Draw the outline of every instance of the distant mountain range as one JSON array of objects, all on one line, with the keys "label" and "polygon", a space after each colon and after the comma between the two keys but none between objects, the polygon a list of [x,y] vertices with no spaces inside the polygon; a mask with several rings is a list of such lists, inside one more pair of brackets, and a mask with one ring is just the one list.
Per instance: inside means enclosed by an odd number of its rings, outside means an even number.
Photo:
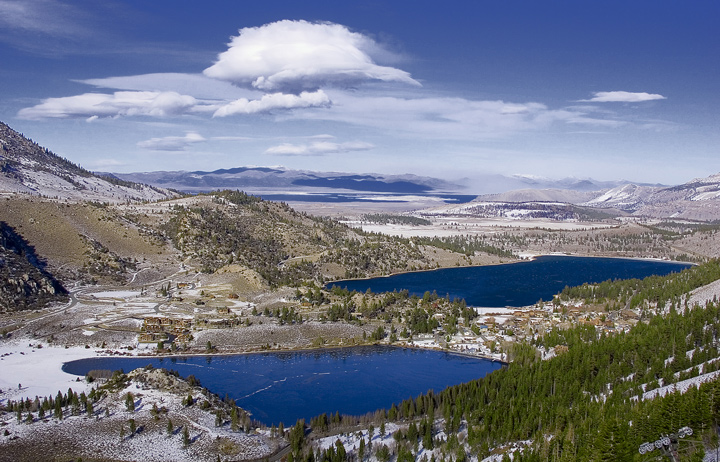
[{"label": "distant mountain range", "polygon": [[[483,215],[490,207],[495,214],[499,204],[512,204],[515,211],[521,210],[536,211],[538,204],[569,204],[584,208],[603,209],[607,211],[615,210],[625,214],[658,218],[668,218],[704,221],[713,221],[720,220],[720,173],[704,178],[698,178],[677,186],[668,186],[626,183],[617,185],[612,188],[586,191],[568,188],[536,189],[519,189],[496,194],[488,194],[479,196],[473,201],[458,207],[439,207],[437,211],[446,214],[459,213],[466,214],[474,210]],[[503,205],[499,210],[508,208]],[[492,208],[489,204],[496,204]]]},{"label": "distant mountain range", "polygon": [[[92,173],[37,144],[0,122],[0,193],[23,193],[54,198],[105,202],[150,201],[178,197],[174,190],[193,193],[222,189],[238,189],[254,194],[324,194],[337,193],[361,195],[394,196],[467,194],[467,190],[491,190],[504,192],[479,196],[471,204],[491,202],[516,204],[549,202],[595,209],[616,210],[621,213],[641,216],[709,221],[720,220],[720,174],[694,179],[684,184],[675,186],[636,184],[625,181],[601,182],[590,179],[568,178],[557,180],[528,175],[486,175],[472,180],[466,179],[453,182],[436,178],[413,175],[360,174],[293,170],[280,167],[241,167],[211,171],[180,171],[129,173]],[[468,202],[471,197],[455,202]]]},{"label": "distant mountain range", "polygon": [[261,193],[274,192],[296,193],[311,192],[332,192],[401,194],[431,194],[454,193],[469,194],[469,191],[506,191],[526,188],[539,189],[551,188],[575,191],[596,191],[609,189],[628,183],[623,181],[601,182],[591,179],[565,178],[560,180],[524,175],[484,175],[471,179],[451,181],[431,177],[412,175],[357,174],[338,172],[324,172],[287,169],[282,167],[246,167],[241,167],[211,171],[169,171],[122,173],[102,173],[102,175],[139,183],[144,183],[191,193],[204,192],[221,189],[239,189],[249,192]]},{"label": "distant mountain range", "polygon": [[720,174],[716,174],[703,178],[697,178],[680,185],[668,187],[654,187],[629,184],[611,189],[586,202],[585,205],[596,207],[610,207],[630,212],[634,214],[659,218],[669,218],[708,221],[720,220]]},{"label": "distant mountain range", "polygon": [[462,186],[440,179],[410,175],[355,174],[332,172],[317,172],[286,169],[281,167],[239,167],[212,171],[169,171],[126,173],[104,173],[102,174],[133,182],[144,183],[191,193],[204,192],[221,189],[238,189],[248,192],[328,192],[326,191],[402,194],[424,194],[434,192],[458,191]]}]

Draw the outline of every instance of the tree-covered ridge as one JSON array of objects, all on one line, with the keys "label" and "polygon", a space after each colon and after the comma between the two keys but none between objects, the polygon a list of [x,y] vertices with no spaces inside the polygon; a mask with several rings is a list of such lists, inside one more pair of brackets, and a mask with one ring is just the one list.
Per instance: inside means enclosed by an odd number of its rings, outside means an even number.
[{"label": "tree-covered ridge", "polygon": [[425,225],[432,225],[431,221],[424,218],[416,217],[416,216],[379,213],[374,214],[366,214],[362,216],[362,220],[364,221],[381,224],[392,224],[416,226]]},{"label": "tree-covered ridge", "polygon": [[427,237],[415,237],[414,241],[421,245],[436,247],[471,256],[477,252],[481,252],[502,257],[513,257],[513,252],[504,248],[491,244],[489,239],[484,236],[469,236]]},{"label": "tree-covered ridge", "polygon": [[643,279],[636,279],[607,281],[597,284],[585,284],[575,287],[567,287],[557,296],[560,301],[581,300],[585,303],[607,305],[608,309],[637,308],[665,308],[668,302],[679,303],[682,296],[699,287],[703,286],[720,278],[720,261],[715,259],[698,266],[687,269],[679,273],[666,276],[654,276]]},{"label": "tree-covered ridge", "polygon": [[[477,333],[477,328],[472,322],[477,316],[477,311],[467,306],[465,300],[457,298],[451,300],[449,296],[441,297],[435,292],[426,291],[422,297],[410,295],[408,290],[403,290],[376,294],[370,291],[362,293],[335,286],[329,292],[330,301],[326,298],[324,293],[318,288],[297,289],[296,297],[316,304],[330,304],[325,313],[321,316],[321,320],[342,321],[361,324],[371,320],[383,320],[388,326],[390,343],[401,339],[411,340],[413,336],[420,334],[441,333],[454,335],[462,328],[472,329]],[[374,340],[380,340],[387,335],[384,330]]]},{"label": "tree-covered ridge", "polygon": [[356,230],[334,220],[309,216],[295,211],[285,204],[270,202],[236,191],[224,191],[210,194],[211,200],[201,205],[175,207],[172,216],[163,226],[164,233],[180,251],[200,262],[204,271],[211,272],[231,263],[243,265],[256,271],[273,286],[296,285],[302,281],[321,280],[332,276],[325,270],[331,265],[336,265],[334,277],[362,277],[430,267],[430,261],[415,244],[406,239]]},{"label": "tree-covered ridge", "polygon": [[0,139],[3,141],[0,144],[0,171],[11,173],[20,165],[20,160],[26,157],[36,163],[33,167],[40,170],[52,173],[56,171],[66,172],[84,177],[89,177],[93,175],[92,173],[78,165],[66,159],[55,154],[48,149],[41,146],[30,139],[15,131],[5,124],[0,121]]}]

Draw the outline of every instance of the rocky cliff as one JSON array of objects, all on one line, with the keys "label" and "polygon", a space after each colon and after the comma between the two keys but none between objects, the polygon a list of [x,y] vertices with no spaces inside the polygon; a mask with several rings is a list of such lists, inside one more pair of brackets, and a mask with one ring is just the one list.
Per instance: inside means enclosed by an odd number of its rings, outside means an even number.
[{"label": "rocky cliff", "polygon": [[53,301],[61,302],[68,300],[68,292],[54,277],[45,270],[43,262],[36,255],[33,248],[12,228],[4,222],[0,222],[0,311],[13,311],[40,308]]}]

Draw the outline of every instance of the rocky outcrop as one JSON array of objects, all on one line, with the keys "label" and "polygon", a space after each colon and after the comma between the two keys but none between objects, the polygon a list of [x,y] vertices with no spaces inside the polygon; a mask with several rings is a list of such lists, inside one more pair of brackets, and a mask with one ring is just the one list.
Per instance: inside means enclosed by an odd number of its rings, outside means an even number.
[{"label": "rocky outcrop", "polygon": [[0,222],[0,311],[12,311],[43,308],[46,304],[55,301],[61,302],[68,300],[68,292],[54,277],[45,270],[44,263],[35,253],[33,248],[12,228],[4,222]]}]

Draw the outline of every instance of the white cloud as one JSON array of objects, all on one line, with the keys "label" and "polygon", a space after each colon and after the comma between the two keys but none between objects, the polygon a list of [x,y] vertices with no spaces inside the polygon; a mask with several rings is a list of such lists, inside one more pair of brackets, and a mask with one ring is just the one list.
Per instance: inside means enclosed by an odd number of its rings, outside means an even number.
[{"label": "white cloud", "polygon": [[201,74],[173,73],[152,73],[146,74],[77,80],[77,82],[101,88],[117,90],[140,91],[171,91],[201,99],[229,100],[243,98],[258,98],[262,93],[256,90],[251,90],[240,88],[228,82],[213,79]]},{"label": "white cloud", "polygon": [[171,91],[163,92],[137,91],[120,91],[112,94],[90,93],[67,97],[49,98],[35,106],[22,109],[18,113],[19,118],[34,120],[52,118],[84,118],[96,120],[92,117],[143,116],[163,117],[173,115],[179,115],[189,112],[198,112],[215,110],[216,106],[204,103],[190,96]]},{"label": "white cloud", "polygon": [[59,1],[49,0],[0,0],[0,24],[5,28],[25,31],[37,34],[44,34],[52,36],[58,36],[79,35],[82,29],[77,22],[77,18],[83,16],[82,11],[72,6]]},{"label": "white cloud", "polygon": [[303,92],[298,95],[278,93],[267,94],[258,100],[250,100],[243,98],[234,101],[221,107],[214,112],[213,117],[223,117],[238,114],[252,114],[262,112],[266,112],[278,109],[289,109],[328,106],[331,102],[326,93],[321,90],[314,92]]},{"label": "white cloud", "polygon": [[607,92],[595,92],[593,98],[579,101],[586,102],[627,102],[631,103],[666,99],[666,97],[659,94],[652,94],[644,92],[611,91]]},{"label": "white cloud", "polygon": [[545,129],[556,123],[582,123],[587,124],[602,123],[582,112],[563,109],[550,109],[546,105],[534,102],[518,103],[495,101],[472,100],[454,97],[402,98],[391,96],[361,95],[356,92],[347,92],[336,90],[328,90],[333,106],[310,110],[304,110],[278,115],[279,119],[325,120],[375,128],[392,132],[396,135],[404,133],[408,136],[441,139],[482,139],[508,136],[516,133]]},{"label": "white cloud", "polygon": [[313,90],[325,85],[346,86],[368,81],[398,82],[415,85],[420,85],[407,72],[391,67],[379,66],[373,60],[369,53],[377,54],[379,45],[367,36],[354,32],[339,24],[284,20],[260,26],[240,29],[238,37],[233,37],[228,50],[220,54],[216,63],[204,71],[205,76],[230,81],[241,86],[249,86],[266,91],[284,91],[296,93],[302,90]]},{"label": "white cloud", "polygon": [[197,143],[206,141],[206,139],[196,132],[189,132],[184,136],[173,136],[157,138],[153,138],[143,141],[137,143],[137,146],[144,149],[166,151],[184,151],[190,146]]},{"label": "white cloud", "polygon": [[305,144],[297,145],[286,143],[269,148],[264,153],[268,155],[291,156],[320,156],[332,154],[343,153],[354,151],[365,151],[373,149],[375,146],[369,143],[358,141],[340,143],[336,143],[325,141],[321,141],[312,143],[308,145]]}]

